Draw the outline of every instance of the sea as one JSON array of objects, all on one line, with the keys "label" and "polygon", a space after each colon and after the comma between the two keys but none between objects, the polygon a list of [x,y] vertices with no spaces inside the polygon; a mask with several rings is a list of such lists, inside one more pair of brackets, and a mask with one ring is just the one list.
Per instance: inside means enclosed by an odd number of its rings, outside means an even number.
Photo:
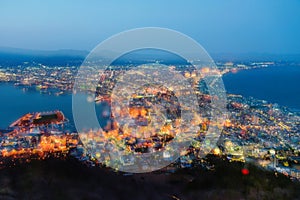
[{"label": "sea", "polygon": [[72,98],[71,94],[59,95],[61,96],[45,94],[41,91],[38,91],[34,89],[26,90],[20,86],[14,86],[14,84],[6,83],[0,83],[0,92],[1,96],[0,101],[0,129],[5,129],[13,122],[22,116],[27,113],[31,113],[35,112],[61,110],[68,119],[72,119]]},{"label": "sea", "polygon": [[[241,70],[234,73],[228,73],[223,76],[224,85],[227,93],[236,94],[240,94],[247,97],[252,97],[263,100],[266,100],[272,103],[277,103],[282,106],[285,106],[295,111],[300,111],[300,66],[272,66],[265,68],[261,68],[246,70]],[[23,115],[30,112],[61,110],[70,121],[71,125],[73,123],[72,112],[72,94],[54,95],[50,95],[41,91],[34,90],[24,90],[24,88],[8,83],[0,83],[0,129],[6,129],[10,124]]]},{"label": "sea", "polygon": [[248,97],[253,97],[257,99],[265,100],[271,103],[276,103],[282,106],[288,107],[291,110],[299,112],[300,110],[300,66],[269,66],[269,67],[244,70],[237,71],[236,73],[228,73],[223,76],[223,80],[225,88],[227,93],[235,94],[239,94]]}]

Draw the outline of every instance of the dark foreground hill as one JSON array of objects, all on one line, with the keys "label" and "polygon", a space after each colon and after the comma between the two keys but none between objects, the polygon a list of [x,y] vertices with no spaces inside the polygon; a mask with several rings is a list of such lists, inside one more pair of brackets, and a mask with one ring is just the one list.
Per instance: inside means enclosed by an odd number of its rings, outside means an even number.
[{"label": "dark foreground hill", "polygon": [[34,161],[28,164],[20,164],[16,166],[0,170],[0,199],[78,199],[82,200],[99,199],[165,199],[255,199],[300,199],[300,184],[297,182],[293,182],[288,178],[282,175],[275,176],[274,173],[263,170],[253,166],[248,166],[250,174],[246,176],[241,174],[243,164],[239,163],[230,163],[218,158],[210,158],[210,163],[215,164],[215,170],[208,171],[200,167],[196,167],[188,169],[181,169],[173,173],[168,173],[158,172],[146,174],[126,175],[112,171],[106,168],[88,167],[73,159],[61,160],[57,160],[51,159],[43,161]]}]

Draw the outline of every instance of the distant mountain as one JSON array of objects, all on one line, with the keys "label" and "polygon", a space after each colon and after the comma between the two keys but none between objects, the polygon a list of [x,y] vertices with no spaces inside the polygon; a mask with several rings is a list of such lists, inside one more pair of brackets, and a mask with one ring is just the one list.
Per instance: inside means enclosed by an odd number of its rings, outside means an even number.
[{"label": "distant mountain", "polygon": [[230,61],[235,62],[258,62],[265,61],[284,62],[300,62],[300,54],[280,54],[260,53],[211,53],[211,57],[216,61],[221,61],[226,62]]},{"label": "distant mountain", "polygon": [[86,56],[89,52],[86,51],[72,50],[67,49],[51,51],[50,50],[44,51],[46,50],[35,50],[21,49],[5,47],[0,47],[0,66],[16,66],[21,65],[25,62],[34,63],[39,63],[50,66],[59,66],[72,65],[79,66],[83,61]]},{"label": "distant mountain", "polygon": [[[49,66],[80,66],[86,57],[89,53],[88,51],[80,50],[63,49],[59,50],[38,50],[22,49],[6,47],[0,47],[0,66],[16,66],[21,65],[25,63],[38,63],[43,64]],[[125,54],[117,59],[111,64],[142,64],[152,62],[159,62],[163,64],[188,64],[182,57],[166,51],[149,49],[145,49],[143,50],[135,51]],[[300,63],[300,54],[279,54],[257,53],[210,53],[211,57],[217,62],[226,62],[230,61],[235,62],[255,62],[264,61],[287,62],[291,62]],[[103,52],[105,56],[109,56],[113,52]]]},{"label": "distant mountain", "polygon": [[149,49],[143,49],[130,52],[125,54],[121,56],[112,63],[112,65],[125,64],[138,64],[138,65],[142,64],[160,62],[158,63],[169,65],[180,64],[184,65],[189,63],[185,60],[185,59],[176,54],[167,51],[155,49]]},{"label": "distant mountain", "polygon": [[[50,51],[40,50],[31,50],[12,48],[4,47],[0,47],[0,66],[16,66],[21,65],[25,62],[34,63],[39,63],[50,66],[62,66],[71,65],[80,66],[81,64],[89,53],[88,51],[72,50],[67,49],[61,50]],[[159,62],[163,64],[188,64],[185,60],[179,56],[166,51],[149,49],[144,49],[146,50],[135,51],[125,54],[120,57],[111,64],[115,65],[140,64],[151,63],[155,62]],[[117,53],[108,51],[100,53],[109,58],[111,55],[115,55]]]},{"label": "distant mountain", "polygon": [[83,57],[87,55],[89,53],[88,51],[80,50],[65,49],[55,50],[38,50],[26,49],[22,49],[6,47],[0,47],[0,53],[3,54],[3,53],[10,54],[25,55],[44,56],[79,56]]}]

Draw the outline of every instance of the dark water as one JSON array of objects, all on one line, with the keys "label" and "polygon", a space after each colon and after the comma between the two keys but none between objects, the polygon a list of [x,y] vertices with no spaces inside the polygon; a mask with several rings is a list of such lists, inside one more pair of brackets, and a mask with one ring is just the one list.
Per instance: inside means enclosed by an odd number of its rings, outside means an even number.
[{"label": "dark water", "polygon": [[11,84],[0,84],[0,129],[6,128],[14,121],[23,115],[30,112],[48,111],[59,110],[63,111],[67,118],[71,120],[72,114],[72,95],[65,95],[57,96],[53,95],[43,94],[37,91],[23,91],[21,87],[16,87]]},{"label": "dark water", "polygon": [[[64,94],[59,96],[46,94],[39,91],[33,89],[26,91],[23,90],[22,87],[17,87],[12,84],[0,84],[0,92],[1,96],[0,101],[0,129],[5,129],[13,122],[19,118],[23,115],[27,113],[38,112],[43,112],[50,111],[59,110],[63,112],[65,116],[69,121],[68,125],[66,126],[66,130],[75,131],[75,129],[72,112],[72,94]],[[100,116],[101,112],[109,105],[101,104],[95,104],[96,113],[98,117],[99,122],[101,126],[106,126],[107,119]],[[87,98],[87,96],[83,94],[77,94],[85,101]]]},{"label": "dark water", "polygon": [[224,75],[223,79],[225,87],[228,93],[239,94],[249,97],[250,96],[254,97],[254,98],[266,100],[273,103],[277,103],[295,110],[300,110],[300,66],[272,66],[272,67],[256,69],[238,71],[237,73],[229,73]]}]

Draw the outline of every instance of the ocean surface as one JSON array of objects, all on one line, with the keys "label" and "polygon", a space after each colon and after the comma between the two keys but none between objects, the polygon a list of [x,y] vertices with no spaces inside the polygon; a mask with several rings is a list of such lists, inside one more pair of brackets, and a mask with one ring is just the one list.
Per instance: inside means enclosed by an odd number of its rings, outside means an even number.
[{"label": "ocean surface", "polygon": [[[251,96],[260,99],[266,100],[273,103],[277,103],[280,105],[285,106],[298,111],[300,110],[300,67],[292,66],[278,67],[274,67],[246,70],[242,70],[235,73],[229,73],[224,75],[223,79],[225,87],[228,93],[240,94],[244,96]],[[61,110],[70,121],[72,124],[72,98],[71,94],[67,94],[58,96],[45,94],[35,90],[24,91],[21,87],[17,87],[12,84],[2,83],[0,86],[0,92],[1,96],[0,101],[0,129],[5,129],[14,121],[23,115],[30,112]]]},{"label": "ocean surface", "polygon": [[0,92],[1,96],[0,101],[0,129],[7,128],[10,124],[23,115],[30,112],[50,111],[59,110],[63,111],[65,115],[68,119],[72,118],[72,95],[63,95],[59,96],[44,94],[38,91],[34,90],[25,91],[20,87],[15,86],[12,84],[7,83],[3,84],[3,82],[0,86]]},{"label": "ocean surface", "polygon": [[265,68],[260,68],[248,70],[241,70],[235,73],[228,73],[223,76],[223,80],[227,93],[240,94],[247,97],[251,96],[258,99],[266,100],[272,103],[277,103],[282,106],[285,106],[291,109],[296,111],[300,111],[300,66],[272,66]]}]

